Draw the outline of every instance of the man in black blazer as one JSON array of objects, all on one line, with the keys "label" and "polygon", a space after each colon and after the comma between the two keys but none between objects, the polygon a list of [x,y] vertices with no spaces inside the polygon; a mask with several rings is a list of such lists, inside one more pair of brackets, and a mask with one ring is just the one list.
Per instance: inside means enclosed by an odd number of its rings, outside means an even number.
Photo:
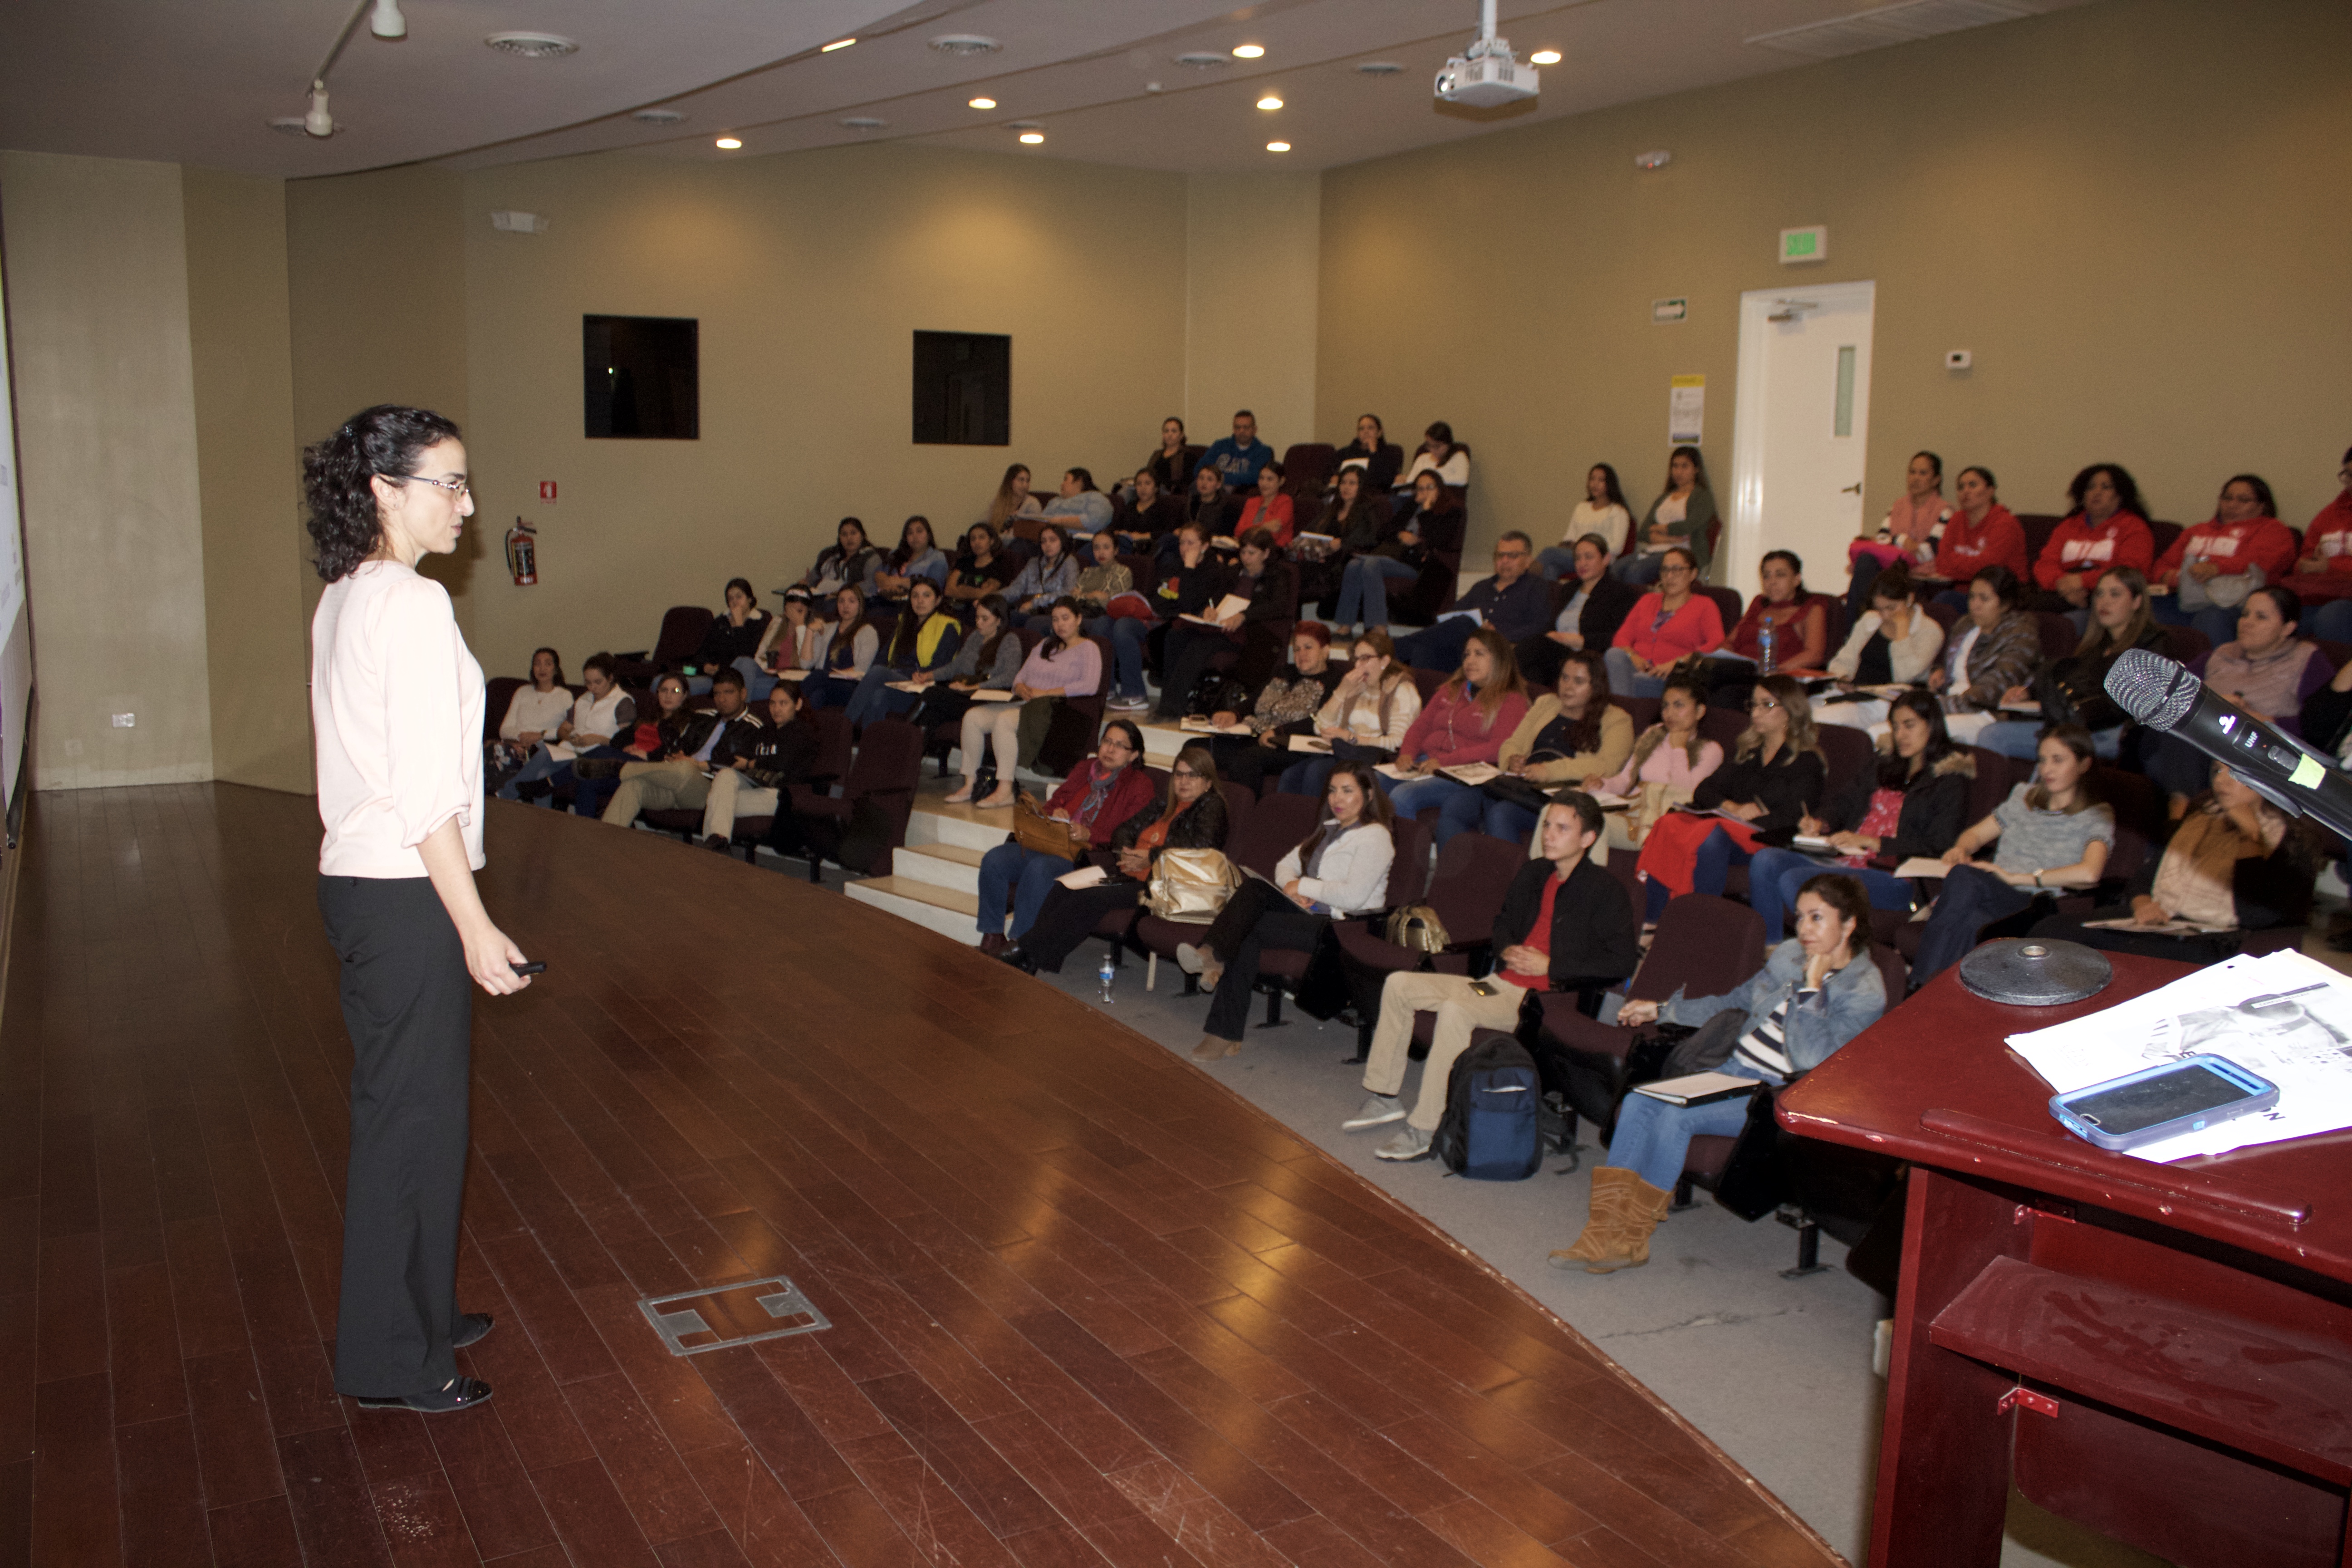
[{"label": "man in black blazer", "polygon": [[[1553,795],[1539,825],[1541,856],[1524,866],[1511,882],[1491,931],[1492,973],[1484,978],[1401,971],[1387,977],[1363,1081],[1370,1098],[1342,1129],[1354,1131],[1403,1121],[1403,1127],[1374,1152],[1378,1158],[1403,1161],[1425,1158],[1446,1104],[1451,1068],[1477,1028],[1515,1028],[1522,1000],[1530,991],[1570,989],[1619,980],[1632,973],[1639,960],[1638,924],[1623,886],[1588,854],[1601,842],[1603,815],[1590,795],[1570,788]],[[1416,1012],[1435,1013],[1434,1033],[1417,1099],[1409,1113],[1401,1097]]]},{"label": "man in black blazer", "polygon": [[1609,570],[1611,558],[1608,542],[1597,533],[1586,533],[1574,544],[1575,573],[1556,584],[1551,628],[1520,641],[1514,648],[1523,679],[1538,692],[1553,686],[1568,653],[1574,648],[1605,652],[1617,630],[1639,599],[1641,591],[1618,580]]}]

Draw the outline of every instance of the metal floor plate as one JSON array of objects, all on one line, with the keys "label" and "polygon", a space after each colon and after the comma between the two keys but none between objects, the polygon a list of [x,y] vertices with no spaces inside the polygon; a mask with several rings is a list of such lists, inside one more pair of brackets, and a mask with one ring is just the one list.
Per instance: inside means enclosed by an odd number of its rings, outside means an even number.
[{"label": "metal floor plate", "polygon": [[638,1307],[674,1356],[687,1356],[715,1349],[827,1329],[831,1323],[786,1277],[778,1276],[709,1289],[687,1291],[641,1300]]}]

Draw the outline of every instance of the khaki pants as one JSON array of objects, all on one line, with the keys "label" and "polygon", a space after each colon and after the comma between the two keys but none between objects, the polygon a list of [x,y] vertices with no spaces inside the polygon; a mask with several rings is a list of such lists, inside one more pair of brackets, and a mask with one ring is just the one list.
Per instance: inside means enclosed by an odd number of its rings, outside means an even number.
[{"label": "khaki pants", "polygon": [[702,775],[703,765],[688,758],[656,762],[625,763],[620,773],[621,781],[601,819],[607,824],[628,827],[644,809],[700,808],[709,797],[711,781]]},{"label": "khaki pants", "polygon": [[1473,981],[1463,976],[1395,972],[1385,982],[1363,1084],[1372,1093],[1397,1095],[1405,1078],[1415,1013],[1428,1011],[1436,1014],[1432,1047],[1425,1062],[1419,1096],[1407,1120],[1411,1127],[1433,1132],[1444,1111],[1451,1069],[1476,1028],[1514,1029],[1525,988],[1496,979],[1496,994],[1484,997],[1472,991]]},{"label": "khaki pants", "polygon": [[701,836],[731,838],[737,816],[773,816],[779,805],[779,791],[752,785],[741,771],[731,767],[719,773],[710,783],[708,802],[705,805]]}]

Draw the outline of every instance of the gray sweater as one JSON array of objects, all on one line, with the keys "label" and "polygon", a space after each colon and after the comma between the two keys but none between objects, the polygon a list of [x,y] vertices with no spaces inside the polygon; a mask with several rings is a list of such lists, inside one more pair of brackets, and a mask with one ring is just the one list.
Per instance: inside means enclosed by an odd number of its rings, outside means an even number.
[{"label": "gray sweater", "polygon": [[976,631],[967,635],[953,660],[936,675],[940,682],[975,681],[984,688],[1010,690],[1026,656],[1020,637],[1008,631],[999,639],[994,660],[987,672],[981,672],[978,662],[986,641]]}]

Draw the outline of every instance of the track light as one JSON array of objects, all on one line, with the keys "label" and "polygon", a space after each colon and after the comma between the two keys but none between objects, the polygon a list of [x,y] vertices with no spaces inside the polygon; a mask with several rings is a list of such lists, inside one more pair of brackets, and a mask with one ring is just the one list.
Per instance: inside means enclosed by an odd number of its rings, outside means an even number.
[{"label": "track light", "polygon": [[399,6],[399,0],[373,0],[373,8],[370,23],[371,31],[375,37],[387,40],[404,38],[408,32],[407,25]]},{"label": "track light", "polygon": [[322,84],[315,83],[310,97],[309,108],[303,121],[304,129],[311,137],[325,138],[333,135],[335,124],[329,108],[329,94]]}]

